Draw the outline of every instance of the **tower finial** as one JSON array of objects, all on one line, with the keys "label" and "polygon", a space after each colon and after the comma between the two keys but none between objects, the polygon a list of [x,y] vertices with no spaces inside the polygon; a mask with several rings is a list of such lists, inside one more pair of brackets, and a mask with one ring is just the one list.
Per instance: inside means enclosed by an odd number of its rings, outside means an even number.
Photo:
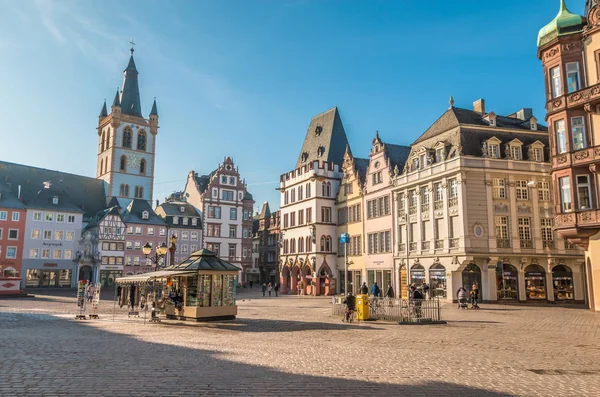
[{"label": "tower finial", "polygon": [[564,11],[568,9],[567,8],[566,5],[565,0],[560,0],[560,11]]},{"label": "tower finial", "polygon": [[130,50],[132,57],[135,50],[134,48],[135,44],[133,37],[130,42],[131,46],[131,48]]},{"label": "tower finial", "polygon": [[450,96],[449,101],[449,109],[452,109],[454,106],[454,100],[452,96]]}]

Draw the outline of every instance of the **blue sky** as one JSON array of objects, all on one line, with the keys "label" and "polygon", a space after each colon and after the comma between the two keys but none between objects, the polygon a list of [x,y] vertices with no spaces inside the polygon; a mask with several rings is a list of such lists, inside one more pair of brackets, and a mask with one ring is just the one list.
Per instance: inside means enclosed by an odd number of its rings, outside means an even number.
[{"label": "blue sky", "polygon": [[[183,189],[188,171],[211,172],[225,156],[233,157],[255,198],[257,207],[268,199],[273,209],[279,207],[278,175],[293,169],[311,117],[337,105],[355,155],[366,158],[376,129],[387,143],[410,144],[447,109],[450,94],[458,107],[471,108],[474,100],[485,97],[488,110],[504,115],[529,106],[541,121],[545,116],[541,65],[536,56],[536,32],[557,14],[559,0],[452,1],[440,0],[327,0],[113,1],[26,1],[0,0],[0,88],[0,109],[3,143],[0,147],[0,159],[95,177],[98,115],[104,98],[110,103],[128,60],[131,37],[135,38],[142,102],[146,115],[156,95],[160,117],[155,178],[155,199]],[[584,0],[568,0],[570,11],[583,13]]]}]

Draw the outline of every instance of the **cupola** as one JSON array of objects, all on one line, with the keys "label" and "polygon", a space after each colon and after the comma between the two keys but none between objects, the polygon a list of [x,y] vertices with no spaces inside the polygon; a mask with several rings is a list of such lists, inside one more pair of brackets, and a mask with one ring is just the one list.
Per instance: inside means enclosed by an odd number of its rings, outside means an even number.
[{"label": "cupola", "polygon": [[540,30],[538,34],[537,45],[539,47],[553,40],[558,37],[582,31],[585,24],[585,18],[579,15],[571,13],[567,8],[564,0],[560,0],[560,8],[558,13],[554,19]]}]

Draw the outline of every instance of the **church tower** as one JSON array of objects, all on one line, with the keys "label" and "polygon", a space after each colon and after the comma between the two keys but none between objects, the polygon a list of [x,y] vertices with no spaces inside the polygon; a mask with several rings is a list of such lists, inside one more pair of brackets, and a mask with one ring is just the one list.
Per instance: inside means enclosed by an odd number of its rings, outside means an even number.
[{"label": "church tower", "polygon": [[117,90],[109,114],[105,101],[100,113],[97,131],[98,135],[97,178],[105,181],[108,185],[107,194],[109,200],[113,197],[117,198],[122,208],[126,208],[133,199],[143,199],[152,203],[155,156],[155,146],[158,129],[158,118],[157,107],[155,99],[147,120],[142,114],[138,81],[138,73],[133,56],[134,49],[131,47],[131,54],[128,65],[124,71],[124,77],[121,89]]}]

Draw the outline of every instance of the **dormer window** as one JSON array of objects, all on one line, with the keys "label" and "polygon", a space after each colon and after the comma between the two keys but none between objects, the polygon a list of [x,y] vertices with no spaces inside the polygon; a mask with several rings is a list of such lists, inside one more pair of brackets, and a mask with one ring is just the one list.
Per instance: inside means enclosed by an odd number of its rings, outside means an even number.
[{"label": "dormer window", "polygon": [[537,129],[537,118],[533,117],[531,117],[530,122],[530,128],[532,131],[536,131]]},{"label": "dormer window", "polygon": [[178,216],[174,216],[173,219],[173,224],[176,225],[177,225],[179,220]]},{"label": "dormer window", "polygon": [[315,129],[315,134],[316,136],[320,136],[320,133],[321,135],[323,128],[322,130],[322,126],[318,125]]},{"label": "dormer window", "polygon": [[533,148],[533,161],[538,162],[543,162],[544,160],[543,152],[542,148]]},{"label": "dormer window", "polygon": [[489,125],[489,126],[494,127],[497,125],[496,120],[497,117],[495,113],[493,112],[491,112],[485,116],[484,119],[488,121]]},{"label": "dormer window", "polygon": [[521,160],[522,158],[522,154],[521,147],[512,145],[511,148],[511,157],[515,160]]},{"label": "dormer window", "polygon": [[54,196],[52,199],[52,202],[54,205],[58,205],[59,204],[59,200],[58,196]]},{"label": "dormer window", "polygon": [[419,169],[419,159],[418,157],[414,157],[412,163],[412,171],[415,171]]},{"label": "dormer window", "polygon": [[497,144],[490,144],[488,149],[490,158],[499,158],[500,156],[500,152],[499,145]]},{"label": "dormer window", "polygon": [[147,211],[143,211],[142,214],[142,219],[147,220],[149,219],[149,212]]},{"label": "dormer window", "polygon": [[197,224],[197,218],[192,218],[192,222],[191,220],[192,226],[196,226]]},{"label": "dormer window", "polygon": [[500,158],[500,145],[501,141],[497,138],[493,137],[484,142],[482,149],[483,153],[484,153],[484,157],[486,156],[490,158],[496,158],[496,159]]},{"label": "dormer window", "polygon": [[419,156],[419,161],[418,159],[419,167],[420,169],[424,169],[427,164],[427,154],[425,153],[421,153]]},{"label": "dormer window", "polygon": [[544,160],[544,144],[540,141],[539,140],[534,142],[528,146],[528,158],[530,161],[539,162],[543,162]]},{"label": "dormer window", "polygon": [[188,225],[188,219],[189,218],[185,217],[183,219],[183,225]]},{"label": "dormer window", "polygon": [[180,210],[181,213],[184,213],[185,211],[185,206],[180,206],[179,210]]}]

